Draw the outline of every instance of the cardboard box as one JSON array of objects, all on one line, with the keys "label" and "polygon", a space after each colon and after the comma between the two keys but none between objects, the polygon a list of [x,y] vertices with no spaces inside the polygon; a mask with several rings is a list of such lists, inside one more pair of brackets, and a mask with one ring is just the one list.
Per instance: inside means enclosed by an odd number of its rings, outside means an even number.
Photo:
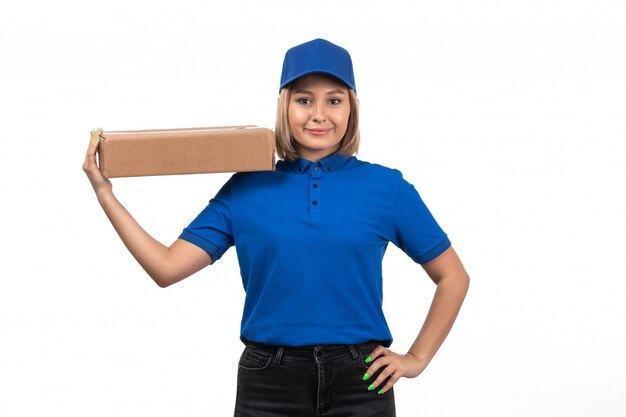
[{"label": "cardboard box", "polygon": [[239,126],[169,129],[118,131],[103,131],[99,143],[99,164],[102,174],[108,178],[123,177],[204,173],[275,170],[275,153],[274,133],[269,129],[248,125]]}]

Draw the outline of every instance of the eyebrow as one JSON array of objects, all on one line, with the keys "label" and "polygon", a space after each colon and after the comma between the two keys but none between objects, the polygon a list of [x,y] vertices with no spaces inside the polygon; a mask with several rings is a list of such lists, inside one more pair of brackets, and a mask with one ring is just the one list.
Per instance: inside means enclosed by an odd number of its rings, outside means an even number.
[{"label": "eyebrow", "polygon": [[[292,92],[294,94],[303,94],[301,93],[308,94],[313,94],[310,90],[302,89],[297,89]],[[326,92],[327,95],[336,94],[345,94],[345,92],[341,89],[337,89],[333,90]]]}]

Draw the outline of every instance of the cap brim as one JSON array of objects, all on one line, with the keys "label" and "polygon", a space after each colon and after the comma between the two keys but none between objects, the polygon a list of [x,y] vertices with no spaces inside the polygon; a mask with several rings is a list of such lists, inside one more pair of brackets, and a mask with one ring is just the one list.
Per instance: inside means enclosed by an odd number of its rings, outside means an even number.
[{"label": "cap brim", "polygon": [[328,75],[342,82],[351,89],[356,92],[355,86],[346,81],[346,80],[327,70],[318,70],[312,69],[314,70],[308,70],[290,78],[282,83],[280,86],[280,90],[290,84],[294,81],[307,75],[314,74],[323,74]]}]

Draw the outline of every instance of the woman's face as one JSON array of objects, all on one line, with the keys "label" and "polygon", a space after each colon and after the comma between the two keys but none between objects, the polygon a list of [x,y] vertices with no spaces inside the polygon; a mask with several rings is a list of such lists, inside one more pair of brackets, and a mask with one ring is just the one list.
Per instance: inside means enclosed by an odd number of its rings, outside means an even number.
[{"label": "woman's face", "polygon": [[319,74],[311,74],[298,79],[293,84],[288,110],[288,117],[290,129],[295,141],[295,149],[300,157],[313,161],[317,161],[333,153],[339,149],[340,143],[346,132],[350,113],[350,106],[348,88],[340,81],[332,77]]}]

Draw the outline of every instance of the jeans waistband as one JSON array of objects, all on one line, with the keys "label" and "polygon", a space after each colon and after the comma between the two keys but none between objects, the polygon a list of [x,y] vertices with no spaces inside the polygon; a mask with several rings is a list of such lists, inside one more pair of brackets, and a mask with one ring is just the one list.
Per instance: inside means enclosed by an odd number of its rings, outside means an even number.
[{"label": "jeans waistband", "polygon": [[256,342],[246,340],[244,343],[248,346],[250,345],[256,348],[272,355],[279,361],[282,357],[286,356],[305,359],[312,359],[315,357],[323,357],[327,360],[335,358],[339,359],[349,354],[355,360],[358,356],[359,352],[368,352],[374,349],[377,345],[382,344],[380,341],[372,340],[359,344],[335,344],[297,347],[268,345]]}]

